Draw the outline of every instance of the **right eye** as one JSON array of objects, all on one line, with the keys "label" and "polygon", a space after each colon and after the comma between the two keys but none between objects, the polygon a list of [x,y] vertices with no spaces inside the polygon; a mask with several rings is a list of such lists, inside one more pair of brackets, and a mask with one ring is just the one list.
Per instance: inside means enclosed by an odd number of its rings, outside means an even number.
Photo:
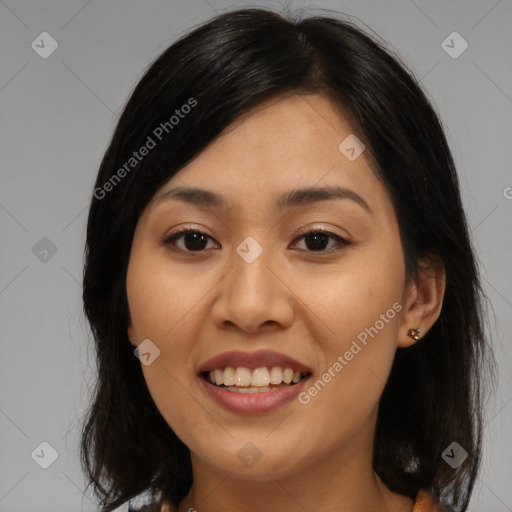
[{"label": "right eye", "polygon": [[[162,242],[166,246],[170,245],[172,247],[185,252],[200,252],[204,250],[208,239],[213,240],[209,235],[200,231],[193,229],[185,229],[167,236]],[[184,246],[181,247],[177,246],[177,242],[182,239]]]}]

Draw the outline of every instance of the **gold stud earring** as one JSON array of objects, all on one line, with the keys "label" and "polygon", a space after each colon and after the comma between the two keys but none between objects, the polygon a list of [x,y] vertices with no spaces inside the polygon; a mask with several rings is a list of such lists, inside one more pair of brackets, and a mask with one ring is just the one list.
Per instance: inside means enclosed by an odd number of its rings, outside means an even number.
[{"label": "gold stud earring", "polygon": [[420,334],[420,330],[418,329],[409,329],[408,333],[407,334],[409,337],[417,341],[421,339]]}]

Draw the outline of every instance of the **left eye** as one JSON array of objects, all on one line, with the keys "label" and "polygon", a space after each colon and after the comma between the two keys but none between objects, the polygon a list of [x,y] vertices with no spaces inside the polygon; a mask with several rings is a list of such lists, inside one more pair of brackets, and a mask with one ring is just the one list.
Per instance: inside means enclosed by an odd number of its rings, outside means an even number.
[{"label": "left eye", "polygon": [[[202,252],[206,247],[208,239],[213,240],[209,235],[200,231],[191,229],[187,229],[175,233],[167,237],[163,240],[163,244],[173,246],[185,252]],[[326,252],[333,248],[332,246],[327,248],[324,246],[329,243],[329,239],[334,240],[339,247],[334,250],[338,250],[350,243],[343,238],[330,232],[320,229],[315,229],[301,234],[295,241],[304,239],[306,243],[306,250],[313,252]],[[184,247],[178,247],[177,242],[183,238]]]},{"label": "left eye", "polygon": [[[338,250],[345,246],[349,244],[349,242],[343,238],[330,232],[326,231],[322,229],[316,229],[309,231],[302,234],[296,240],[304,239],[309,250],[315,252],[326,252],[325,246],[328,242],[329,239],[334,239],[339,247],[334,250]],[[332,249],[331,246],[328,250]],[[308,241],[310,242],[308,245]]]}]

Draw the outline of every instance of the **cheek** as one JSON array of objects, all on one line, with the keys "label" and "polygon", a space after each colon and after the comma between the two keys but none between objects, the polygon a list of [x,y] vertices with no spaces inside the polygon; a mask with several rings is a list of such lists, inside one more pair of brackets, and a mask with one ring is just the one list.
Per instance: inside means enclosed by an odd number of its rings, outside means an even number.
[{"label": "cheek", "polygon": [[176,327],[183,317],[192,310],[197,303],[205,284],[198,277],[186,276],[171,265],[167,258],[142,250],[132,254],[128,268],[126,284],[130,313],[133,325],[139,339],[149,338],[165,342],[180,328]]},{"label": "cheek", "polygon": [[200,308],[199,301],[208,288],[208,276],[204,280],[192,275],[185,275],[170,266],[168,259],[164,257],[157,257],[141,248],[132,253],[128,269],[126,283],[131,320],[138,342],[148,339],[158,347],[159,354],[150,365],[140,364],[150,393],[157,407],[170,426],[186,443],[191,424],[204,426],[200,428],[213,428],[201,407],[191,407],[189,390],[194,386],[193,345],[189,342],[197,337],[196,329],[200,328],[200,324],[194,321],[193,314],[194,308]]},{"label": "cheek", "polygon": [[[329,345],[331,349],[342,349],[347,341],[355,338],[361,332],[378,322],[378,328],[387,335],[397,331],[399,316],[392,305],[401,301],[405,277],[405,269],[399,241],[395,243],[374,243],[370,245],[349,250],[341,257],[338,264],[320,267],[311,271],[304,271],[293,287],[303,301],[316,315],[308,315],[316,320],[317,325],[324,325],[324,331],[329,333]],[[385,315],[385,329],[382,329],[381,315]],[[324,339],[319,337],[319,343]]]},{"label": "cheek", "polygon": [[192,313],[201,295],[197,284],[191,279],[185,280],[176,272],[169,271],[168,264],[157,261],[153,261],[149,258],[134,258],[130,265],[127,276],[127,290],[131,319],[138,343],[148,338],[158,349],[160,353],[153,364],[141,366],[151,392],[157,392],[161,382],[164,388],[160,391],[168,396],[176,396],[176,386],[184,385],[186,387],[190,385],[190,380],[194,375],[191,353],[193,346],[190,342],[197,336],[198,323],[193,321]]},{"label": "cheek", "polygon": [[404,264],[399,242],[370,247],[348,254],[337,269],[323,275],[309,275],[303,282],[303,293],[311,310],[317,312],[317,324],[329,327],[322,329],[323,336],[317,335],[318,351],[323,354],[320,375],[305,392],[302,403],[307,407],[311,407],[311,416],[328,421],[342,422],[347,428],[355,427],[377,405],[388,377],[395,354],[402,307],[400,302],[405,276]]}]

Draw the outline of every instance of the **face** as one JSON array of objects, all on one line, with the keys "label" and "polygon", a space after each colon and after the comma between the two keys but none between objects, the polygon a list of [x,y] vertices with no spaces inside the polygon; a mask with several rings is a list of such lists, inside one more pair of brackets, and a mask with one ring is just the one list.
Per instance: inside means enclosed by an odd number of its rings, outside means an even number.
[{"label": "face", "polygon": [[[314,465],[371,453],[378,402],[404,329],[409,293],[397,220],[389,194],[370,168],[365,151],[353,141],[356,131],[342,111],[322,95],[296,95],[271,99],[236,121],[157,192],[140,217],[134,235],[126,282],[131,320],[127,331],[135,346],[145,340],[146,363],[141,367],[154,402],[172,429],[191,450],[194,464],[249,479],[283,478]],[[211,195],[177,194],[176,189],[204,189]],[[338,195],[317,192],[323,189],[338,190]],[[299,189],[311,192],[289,194]]]}]

